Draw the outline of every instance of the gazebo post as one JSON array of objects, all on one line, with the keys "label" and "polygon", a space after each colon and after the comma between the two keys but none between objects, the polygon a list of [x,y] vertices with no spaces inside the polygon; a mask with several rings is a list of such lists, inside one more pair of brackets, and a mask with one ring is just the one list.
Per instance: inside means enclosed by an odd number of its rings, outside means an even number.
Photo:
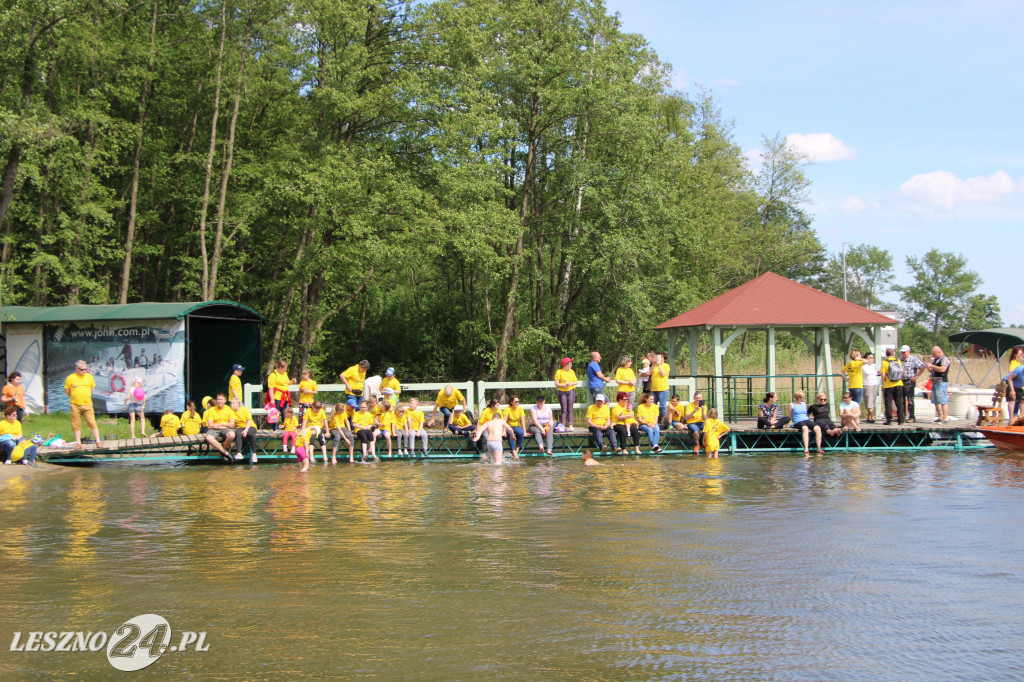
[{"label": "gazebo post", "polygon": [[775,336],[775,328],[771,326],[767,327],[766,352],[767,391],[776,392],[776,359]]},{"label": "gazebo post", "polygon": [[[872,351],[874,355],[879,368],[881,367],[881,356],[882,341],[881,339],[882,327],[876,324],[873,328],[874,347]],[[882,391],[878,390],[875,400],[875,405],[871,406],[875,412],[877,420],[877,415],[882,414],[883,408],[879,408],[882,403]]]},{"label": "gazebo post", "polygon": [[678,329],[670,329],[667,334],[668,350],[668,360],[670,367],[670,375],[673,376],[677,375],[676,368],[677,344],[678,336]]},{"label": "gazebo post", "polygon": [[822,328],[823,337],[824,379],[829,400],[830,414],[830,419],[836,420],[836,406],[834,398],[834,388],[831,377],[832,373],[832,365],[830,335],[828,326]]},{"label": "gazebo post", "polygon": [[725,352],[722,343],[721,327],[715,325],[712,329],[712,335],[714,350],[714,368],[715,378],[714,383],[715,403],[721,413],[721,418],[725,420],[724,409],[724,389],[723,385],[724,365],[723,361]]},{"label": "gazebo post", "polygon": [[697,353],[700,330],[696,327],[688,327],[688,342],[690,357],[690,374],[692,378],[697,375],[699,370]]}]

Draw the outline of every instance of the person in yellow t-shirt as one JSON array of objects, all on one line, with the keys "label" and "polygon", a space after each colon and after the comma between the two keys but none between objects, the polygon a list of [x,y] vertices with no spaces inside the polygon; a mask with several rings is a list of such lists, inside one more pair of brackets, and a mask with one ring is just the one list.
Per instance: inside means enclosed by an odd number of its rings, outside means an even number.
[{"label": "person in yellow t-shirt", "polygon": [[[885,424],[890,425],[892,420],[893,404],[895,402],[898,424],[902,425],[905,420],[905,402],[903,398],[902,363],[893,348],[887,348],[886,356],[882,363],[881,370],[885,415]],[[890,373],[894,374],[897,378],[890,379]],[[893,367],[893,372],[890,372],[890,367]]]},{"label": "person in yellow t-shirt", "polygon": [[492,399],[484,409],[482,409],[476,425],[487,424],[493,418],[494,414],[499,413],[500,411],[499,403],[497,399]]},{"label": "person in yellow t-shirt", "polygon": [[480,444],[472,440],[476,430],[470,419],[466,414],[463,404],[456,404],[452,410],[452,415],[447,427],[453,434],[467,437],[476,451],[480,453]]},{"label": "person in yellow t-shirt", "polygon": [[307,409],[312,406],[315,400],[318,389],[317,382],[313,380],[311,370],[304,368],[301,372],[301,376],[299,384],[299,412],[298,416],[301,421]]},{"label": "person in yellow t-shirt", "polygon": [[[296,435],[294,441],[295,445],[293,452],[300,464],[299,472],[304,473],[308,471],[310,465],[309,458],[309,454],[307,446],[308,438],[312,436],[313,428],[311,427],[306,429],[301,429]],[[292,411],[291,408],[287,408],[288,413]],[[294,414],[292,418],[297,420]]]},{"label": "person in yellow t-shirt", "polygon": [[605,395],[599,392],[595,397],[595,402],[588,407],[586,415],[588,428],[595,446],[603,452],[606,448],[603,438],[608,438],[612,448],[618,450],[617,438],[611,424],[611,411],[607,405]]},{"label": "person in yellow t-shirt", "polygon": [[20,460],[21,464],[36,467],[35,459],[37,454],[37,442],[41,442],[41,438],[35,442],[27,441],[23,436],[22,426],[17,417],[17,408],[14,404],[3,409],[4,418],[0,422],[0,436],[4,436],[0,441],[0,461],[7,465]]},{"label": "person in yellow t-shirt", "polygon": [[187,436],[197,435],[201,433],[204,425],[202,417],[196,410],[196,406],[194,400],[189,400],[186,405],[186,410],[181,414],[180,419],[182,435]]},{"label": "person in yellow t-shirt", "polygon": [[560,419],[566,430],[570,432],[574,430],[573,424],[574,418],[575,391],[578,381],[577,377],[572,367],[573,359],[565,356],[562,360],[562,367],[555,372],[554,380],[559,401],[560,411]]},{"label": "person in yellow t-shirt", "polygon": [[653,452],[657,453],[661,451],[660,444],[660,432],[659,409],[655,402],[654,397],[650,392],[642,394],[640,402],[636,409],[636,414],[640,431],[646,433],[649,439]]},{"label": "person in yellow t-shirt", "polygon": [[412,455],[411,450],[407,453],[405,449],[406,435],[406,418],[407,404],[399,402],[393,406],[395,434],[399,445],[398,454],[401,456]]},{"label": "person in yellow t-shirt", "polygon": [[307,440],[310,460],[312,464],[316,464],[315,453],[315,449],[318,444],[321,449],[324,464],[327,465],[326,442],[326,434],[329,433],[328,426],[328,418],[321,402],[314,401],[302,417],[302,429],[312,426],[318,427],[319,431],[313,435],[312,439]]},{"label": "person in yellow t-shirt", "polygon": [[333,445],[331,457],[331,463],[336,465],[336,454],[341,441],[343,440],[348,447],[349,453],[349,462],[354,462],[354,434],[351,428],[350,419],[348,413],[348,406],[344,403],[336,403],[333,408],[329,423],[330,433],[333,439]]},{"label": "person in yellow t-shirt", "polygon": [[177,436],[181,425],[180,419],[174,414],[173,410],[167,410],[161,418],[160,427],[161,435],[165,437],[172,437]]},{"label": "person in yellow t-shirt", "polygon": [[[385,372],[385,376],[380,383],[380,391],[387,396],[387,399],[391,401],[394,407],[400,400],[401,386],[395,375],[395,369],[392,367],[388,367]],[[392,393],[388,394],[385,389],[390,389]]]},{"label": "person in yellow t-shirt", "polygon": [[366,375],[370,365],[369,360],[362,360],[358,364],[351,366],[339,375],[345,385],[346,404],[357,407],[362,397]]},{"label": "person in yellow t-shirt", "polygon": [[364,400],[359,403],[359,410],[352,414],[351,421],[354,432],[354,437],[360,441],[362,453],[362,461],[366,460],[369,448],[374,448],[369,451],[375,461],[379,459],[376,455],[375,445],[374,426],[376,421],[374,416],[369,410],[369,405],[368,401]]},{"label": "person in yellow t-shirt", "polygon": [[506,433],[513,456],[517,459],[525,441],[526,419],[525,412],[521,406],[519,395],[512,395],[510,405],[504,409],[502,413],[503,418],[512,429],[512,433]]},{"label": "person in yellow t-shirt", "polygon": [[685,419],[683,418],[683,414],[688,404],[681,401],[678,395],[674,393],[667,406],[664,418],[664,424],[673,429],[680,431],[686,431]]},{"label": "person in yellow t-shirt", "polygon": [[[226,403],[226,394],[218,393],[214,403],[204,414],[204,419],[208,430],[205,436],[207,442],[221,453],[222,457],[229,462],[233,461],[229,451],[235,437],[235,415],[233,411]],[[235,459],[241,459],[240,455]]]},{"label": "person in yellow t-shirt", "polygon": [[75,450],[82,449],[81,436],[81,423],[84,416],[87,427],[91,430],[97,448],[103,447],[95,419],[92,401],[92,391],[96,385],[93,375],[87,371],[87,364],[83,359],[75,362],[75,371],[67,377],[64,383],[64,389],[70,400],[70,412],[71,424],[75,437]]},{"label": "person in yellow t-shirt", "polygon": [[252,418],[251,412],[247,407],[243,406],[240,400],[234,399],[230,401],[230,406],[235,415],[234,425],[235,429],[236,459],[240,459],[246,446],[249,450],[251,463],[258,463],[256,433],[256,426]]},{"label": "person in yellow t-shirt", "polygon": [[842,373],[847,382],[853,400],[859,404],[863,399],[864,380],[862,368],[865,362],[861,359],[861,353],[857,350],[852,350],[850,354],[850,360],[842,369]]},{"label": "person in yellow t-shirt", "polygon": [[425,419],[425,415],[419,408],[419,399],[414,397],[410,399],[409,406],[406,416],[406,424],[408,443],[410,454],[415,448],[415,440],[418,435],[421,439],[422,445],[422,454],[425,458],[428,453],[428,436],[423,427]]},{"label": "person in yellow t-shirt", "polygon": [[292,443],[290,452],[295,454],[298,446],[297,441],[299,433],[299,421],[291,407],[285,408],[281,422],[281,427],[283,431],[282,438],[282,448],[286,453],[289,452],[288,443],[290,439]]},{"label": "person in yellow t-shirt", "polygon": [[628,440],[632,439],[634,446],[635,454],[641,454],[639,444],[639,429],[633,406],[629,401],[629,394],[624,391],[619,391],[616,396],[617,402],[611,409],[611,415],[613,427],[617,440],[621,447],[620,452],[625,453]]},{"label": "person in yellow t-shirt", "polygon": [[722,421],[718,419],[718,411],[714,408],[708,409],[707,418],[703,425],[704,446],[709,458],[718,458],[718,454],[720,447],[720,438],[730,431],[729,427]]},{"label": "person in yellow t-shirt", "polygon": [[435,400],[435,405],[428,421],[428,427],[433,427],[435,422],[435,415],[439,409],[443,416],[443,428],[447,428],[452,417],[452,413],[457,405],[461,405],[464,412],[467,407],[467,401],[461,392],[449,384],[439,391]]},{"label": "person in yellow t-shirt", "polygon": [[242,365],[235,363],[232,368],[232,374],[229,379],[228,394],[228,401],[238,399],[241,403],[244,399],[241,378],[245,368]]},{"label": "person in yellow t-shirt", "polygon": [[387,443],[388,452],[387,456],[392,458],[392,436],[397,435],[397,422],[394,410],[390,402],[386,400],[380,405],[381,412],[377,419],[379,429],[374,435],[375,442],[378,437],[383,437]]},{"label": "person in yellow t-shirt", "polygon": [[[289,390],[289,386],[296,383],[295,377],[289,378],[287,372],[287,363],[283,360],[279,360],[276,364],[275,369],[268,377],[267,382],[270,400],[278,411],[283,414],[285,408],[291,406],[291,395]],[[276,430],[278,423],[272,426]]]},{"label": "person in yellow t-shirt", "polygon": [[632,368],[632,360],[630,356],[624,355],[621,359],[618,367],[615,372],[615,380],[618,386],[618,391],[627,393],[628,403],[633,404],[636,398],[637,380],[636,374]]},{"label": "person in yellow t-shirt", "polygon": [[656,353],[651,368],[650,380],[651,384],[651,392],[659,406],[659,422],[663,421],[666,413],[668,397],[669,387],[668,381],[670,373],[670,366],[665,360],[665,355],[660,353]]},{"label": "person in yellow t-shirt", "polygon": [[692,436],[694,444],[694,454],[698,454],[702,439],[701,435],[703,429],[704,423],[707,418],[707,409],[701,392],[696,392],[693,396],[693,400],[684,408],[682,417],[687,429]]}]

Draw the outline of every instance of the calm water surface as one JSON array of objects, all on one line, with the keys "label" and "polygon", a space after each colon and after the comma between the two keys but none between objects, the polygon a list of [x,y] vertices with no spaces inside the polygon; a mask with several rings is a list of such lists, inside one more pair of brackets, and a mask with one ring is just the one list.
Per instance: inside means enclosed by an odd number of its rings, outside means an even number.
[{"label": "calm water surface", "polygon": [[25,679],[54,674],[85,679],[124,678],[100,653],[16,653],[8,651],[15,630],[114,630],[131,616],[160,613],[177,632],[206,630],[210,652],[166,654],[137,675],[156,678],[613,679],[905,680],[1024,679],[1024,462],[995,454],[840,454],[810,461],[796,456],[617,459],[602,467],[584,467],[576,460],[540,461],[495,468],[473,463],[436,462],[328,467],[300,476],[293,465],[217,467],[104,467],[77,469],[0,488],[3,588],[0,594],[0,679]]}]

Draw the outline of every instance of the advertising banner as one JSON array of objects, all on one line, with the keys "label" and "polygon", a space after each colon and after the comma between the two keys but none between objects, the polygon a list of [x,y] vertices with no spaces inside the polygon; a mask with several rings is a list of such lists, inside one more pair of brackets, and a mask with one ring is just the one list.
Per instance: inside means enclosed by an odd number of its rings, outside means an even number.
[{"label": "advertising banner", "polygon": [[26,408],[29,413],[43,413],[44,397],[42,355],[42,325],[23,325],[7,325],[5,329],[6,336],[7,368],[8,374],[16,371],[22,374],[22,385],[25,390],[25,398]]},{"label": "advertising banner", "polygon": [[45,326],[43,334],[46,350],[48,403],[50,411],[69,411],[70,401],[64,390],[65,379],[73,372],[76,360],[86,360],[97,384],[92,394],[94,408],[97,413],[126,413],[129,400],[134,397],[135,378],[142,379],[146,413],[161,413],[169,409],[181,411],[184,405],[184,367],[185,345],[184,320],[133,321],[124,322],[70,323]]}]

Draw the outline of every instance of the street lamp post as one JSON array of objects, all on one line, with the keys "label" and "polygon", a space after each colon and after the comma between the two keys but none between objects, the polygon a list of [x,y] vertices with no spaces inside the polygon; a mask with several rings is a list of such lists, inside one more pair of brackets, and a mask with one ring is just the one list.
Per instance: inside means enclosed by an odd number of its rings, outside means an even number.
[{"label": "street lamp post", "polygon": [[846,254],[846,247],[851,243],[847,242],[842,242],[842,255],[843,277],[843,289],[844,301],[848,300],[847,293],[847,277]]}]

